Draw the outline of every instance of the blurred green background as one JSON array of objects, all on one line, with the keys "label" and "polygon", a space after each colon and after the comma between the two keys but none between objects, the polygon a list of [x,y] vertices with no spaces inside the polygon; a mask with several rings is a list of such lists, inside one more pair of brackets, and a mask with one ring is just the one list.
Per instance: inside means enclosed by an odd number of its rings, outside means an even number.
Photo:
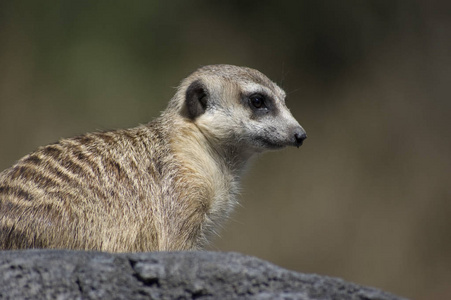
[{"label": "blurred green background", "polygon": [[303,147],[265,154],[254,162],[244,178],[241,205],[209,249],[225,251],[236,251],[256,256],[293,270],[336,276],[417,299],[451,299],[451,125],[451,8],[448,1],[205,1],[14,1],[2,0],[0,6],[0,169],[6,169],[22,156],[41,145],[88,131],[129,127],[152,120],[164,109],[180,80],[201,65],[224,63],[249,66],[260,70],[282,86],[288,93],[287,103],[293,114],[307,131],[309,137]]}]

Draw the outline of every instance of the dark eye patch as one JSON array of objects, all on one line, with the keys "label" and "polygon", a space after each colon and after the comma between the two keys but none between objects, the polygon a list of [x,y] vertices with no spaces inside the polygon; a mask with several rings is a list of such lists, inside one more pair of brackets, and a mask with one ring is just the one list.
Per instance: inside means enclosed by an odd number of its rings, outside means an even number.
[{"label": "dark eye patch", "polygon": [[249,106],[256,115],[265,115],[269,113],[274,114],[276,114],[277,111],[275,103],[273,98],[270,96],[264,93],[253,93],[247,96],[246,97],[246,101]]},{"label": "dark eye patch", "polygon": [[265,96],[264,96],[260,94],[254,94],[249,97],[249,104],[254,107],[252,108],[258,109],[267,108],[265,102]]}]

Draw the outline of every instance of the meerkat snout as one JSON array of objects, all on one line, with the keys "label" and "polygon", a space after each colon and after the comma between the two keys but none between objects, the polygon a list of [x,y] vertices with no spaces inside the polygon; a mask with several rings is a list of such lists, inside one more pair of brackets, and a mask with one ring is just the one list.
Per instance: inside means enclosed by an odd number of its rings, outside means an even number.
[{"label": "meerkat snout", "polygon": [[307,137],[307,136],[304,130],[300,128],[294,135],[295,139],[295,144],[298,149],[303,143],[303,142]]},{"label": "meerkat snout", "polygon": [[307,135],[285,104],[285,92],[260,72],[250,68],[227,65],[204,66],[183,80],[161,116],[147,124],[129,129],[91,133],[77,137],[61,140],[57,143],[42,147],[21,159],[12,167],[0,173],[0,249],[41,248],[58,248],[95,250],[115,252],[166,250],[190,250],[202,248],[236,205],[240,177],[250,157],[255,154],[288,146],[301,146]]}]

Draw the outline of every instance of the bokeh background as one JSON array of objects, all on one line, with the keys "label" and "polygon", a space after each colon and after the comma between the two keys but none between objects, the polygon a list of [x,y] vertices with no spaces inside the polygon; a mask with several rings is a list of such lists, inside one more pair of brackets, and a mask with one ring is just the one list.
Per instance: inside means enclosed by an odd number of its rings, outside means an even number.
[{"label": "bokeh background", "polygon": [[152,120],[164,109],[180,80],[198,67],[207,64],[224,63],[249,66],[260,70],[282,86],[288,93],[287,103],[293,114],[306,129],[309,137],[301,149],[288,149],[263,155],[255,160],[244,178],[241,205],[209,249],[241,252],[259,257],[293,270],[336,276],[362,284],[378,287],[400,295],[417,299],[451,299],[451,98],[451,8],[448,1],[400,1],[396,0],[344,1],[90,1],[66,0],[62,1],[2,0],[0,4],[0,169],[6,169],[22,156],[41,145],[89,131],[129,127]]}]

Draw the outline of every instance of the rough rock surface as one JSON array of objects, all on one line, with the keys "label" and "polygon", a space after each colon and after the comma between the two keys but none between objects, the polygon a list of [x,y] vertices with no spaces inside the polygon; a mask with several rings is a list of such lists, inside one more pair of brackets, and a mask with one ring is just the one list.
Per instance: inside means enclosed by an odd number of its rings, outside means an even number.
[{"label": "rough rock surface", "polygon": [[167,252],[115,254],[79,251],[49,250],[26,250],[24,251],[0,251],[0,299],[184,299],[356,299],[367,300],[380,299],[393,300],[401,298],[373,288],[365,287],[334,278],[304,274],[286,270],[262,260],[236,253],[204,252]]}]

